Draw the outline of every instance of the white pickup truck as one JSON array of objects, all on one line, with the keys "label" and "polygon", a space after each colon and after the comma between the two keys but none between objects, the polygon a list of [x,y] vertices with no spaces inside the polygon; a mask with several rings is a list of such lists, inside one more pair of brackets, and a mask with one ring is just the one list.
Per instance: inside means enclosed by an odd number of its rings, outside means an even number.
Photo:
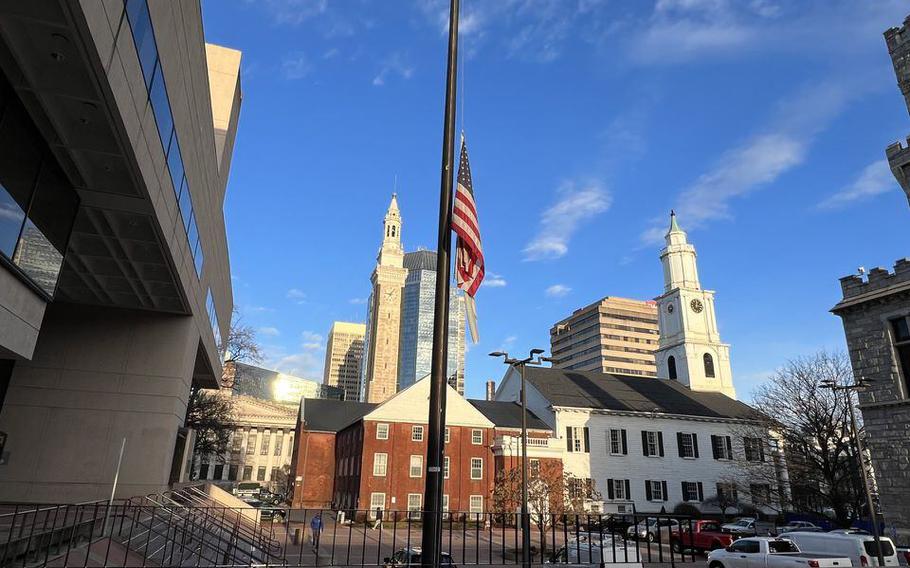
[{"label": "white pickup truck", "polygon": [[846,568],[852,566],[850,558],[815,554],[807,554],[800,552],[799,548],[790,540],[766,537],[751,537],[737,540],[728,547],[710,552],[707,560],[708,568]]}]

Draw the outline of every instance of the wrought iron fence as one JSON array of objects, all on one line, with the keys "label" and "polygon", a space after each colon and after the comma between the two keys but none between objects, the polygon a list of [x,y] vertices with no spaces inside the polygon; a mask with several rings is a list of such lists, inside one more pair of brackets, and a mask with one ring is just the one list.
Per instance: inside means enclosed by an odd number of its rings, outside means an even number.
[{"label": "wrought iron fence", "polygon": [[[391,568],[419,564],[424,511],[338,511],[325,509],[237,508],[164,501],[159,496],[135,501],[54,506],[18,506],[0,515],[0,566],[136,566],[350,566]],[[697,561],[695,550],[689,518],[672,515],[643,515],[531,514],[531,561],[535,564],[601,565],[620,563],[677,563]],[[444,512],[442,542],[443,564],[449,566],[516,565],[522,562],[520,517],[514,513]]]}]

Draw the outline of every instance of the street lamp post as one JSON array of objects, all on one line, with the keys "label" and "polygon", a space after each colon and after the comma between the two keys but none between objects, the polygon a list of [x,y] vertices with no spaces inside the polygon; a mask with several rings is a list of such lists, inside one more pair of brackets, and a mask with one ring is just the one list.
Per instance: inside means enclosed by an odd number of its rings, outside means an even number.
[{"label": "street lamp post", "polygon": [[507,352],[491,352],[490,357],[503,357],[504,363],[517,370],[520,377],[520,402],[522,410],[521,425],[521,489],[522,493],[521,504],[522,548],[522,568],[530,568],[531,564],[530,552],[531,544],[530,521],[528,506],[528,477],[527,436],[527,411],[526,384],[524,370],[527,365],[539,365],[547,359],[539,357],[545,351],[541,349],[536,348],[530,350],[529,357],[522,359],[511,358]]},{"label": "street lamp post", "polygon": [[845,390],[849,399],[848,404],[852,436],[857,454],[865,495],[866,504],[871,518],[874,541],[875,541],[879,566],[884,566],[884,560],[881,545],[881,538],[869,475],[864,462],[864,452],[858,429],[853,402],[852,391],[858,391],[867,389],[869,381],[863,378],[851,385],[839,385],[832,379],[823,380],[820,385],[835,392]]}]

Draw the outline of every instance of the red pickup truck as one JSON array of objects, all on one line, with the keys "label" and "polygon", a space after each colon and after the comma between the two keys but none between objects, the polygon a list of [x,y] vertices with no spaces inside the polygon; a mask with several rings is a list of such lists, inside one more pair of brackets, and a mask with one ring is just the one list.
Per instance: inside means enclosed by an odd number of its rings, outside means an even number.
[{"label": "red pickup truck", "polygon": [[692,520],[691,524],[694,534],[690,534],[688,523],[683,520],[679,530],[672,533],[671,544],[674,551],[678,553],[685,549],[693,549],[699,552],[724,548],[731,545],[735,537],[728,533],[722,533],[720,522],[708,520]]}]

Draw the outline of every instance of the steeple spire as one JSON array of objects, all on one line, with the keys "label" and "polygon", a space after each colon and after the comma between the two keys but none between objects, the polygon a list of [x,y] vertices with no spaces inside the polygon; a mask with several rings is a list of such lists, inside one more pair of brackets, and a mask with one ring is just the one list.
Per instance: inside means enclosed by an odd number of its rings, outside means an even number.
[{"label": "steeple spire", "polygon": [[391,200],[383,221],[383,238],[378,260],[380,264],[393,264],[397,266],[401,266],[403,251],[401,244],[401,232],[402,220],[397,200],[397,193],[392,193]]},{"label": "steeple spire", "polygon": [[673,232],[680,231],[677,221],[675,211],[671,209],[670,220],[670,227],[669,232]]}]

